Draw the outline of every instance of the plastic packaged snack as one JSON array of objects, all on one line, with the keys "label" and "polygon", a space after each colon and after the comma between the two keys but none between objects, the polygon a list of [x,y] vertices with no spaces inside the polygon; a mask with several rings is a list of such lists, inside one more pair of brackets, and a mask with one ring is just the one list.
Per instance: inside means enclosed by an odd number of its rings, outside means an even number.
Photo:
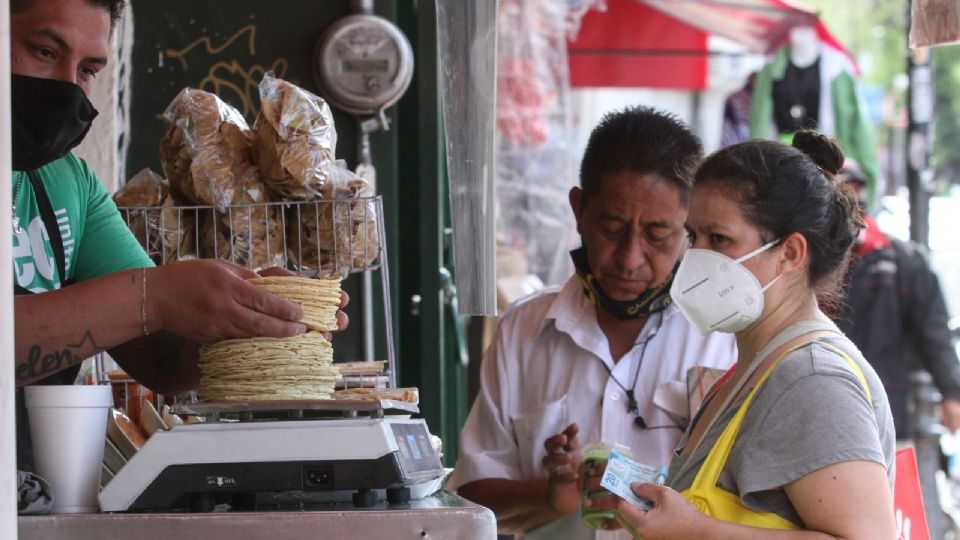
[{"label": "plastic packaged snack", "polygon": [[331,109],[323,99],[295,85],[266,73],[260,84],[261,109],[254,126],[257,162],[269,189],[286,200],[312,200],[317,198],[329,179],[328,166],[334,159],[337,136]]},{"label": "plastic packaged snack", "polygon": [[224,211],[211,211],[206,213],[203,219],[201,239],[203,256],[207,258],[218,258],[230,261],[255,271],[274,266],[283,266],[285,262],[285,249],[283,235],[283,227],[279,209],[276,205],[259,204],[269,202],[267,191],[263,183],[256,179],[257,170],[251,166],[245,174],[249,177],[241,183],[243,188],[234,192],[233,204]]},{"label": "plastic packaged snack", "polygon": [[316,202],[294,205],[288,210],[287,219],[288,224],[287,241],[289,256],[304,273],[316,275],[337,275],[344,276],[352,270],[365,268],[376,262],[380,251],[380,242],[373,188],[367,182],[345,167],[344,162],[337,162],[329,168],[329,179],[320,192],[321,198]]},{"label": "plastic packaged snack", "polygon": [[254,163],[251,131],[240,113],[213,94],[197,89],[185,88],[174,99],[162,115],[171,124],[160,144],[160,155],[164,171],[173,189],[180,192],[193,204],[210,205],[223,209],[235,202],[235,191],[243,188],[242,183],[248,178],[247,171]]},{"label": "plastic packaged snack", "polygon": [[114,195],[113,199],[115,203],[121,209],[121,214],[134,236],[154,262],[158,262],[162,256],[161,234],[159,234],[160,208],[169,191],[169,186],[165,180],[149,168],[145,168],[129,179]]}]

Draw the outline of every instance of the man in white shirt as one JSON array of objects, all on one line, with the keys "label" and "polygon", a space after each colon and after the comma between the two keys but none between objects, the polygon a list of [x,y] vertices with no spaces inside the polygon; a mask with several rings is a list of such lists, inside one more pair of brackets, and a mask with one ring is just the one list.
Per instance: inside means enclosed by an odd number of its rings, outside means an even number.
[{"label": "man in white shirt", "polygon": [[577,272],[561,287],[547,289],[511,305],[501,318],[494,343],[487,350],[481,370],[481,389],[463,430],[456,469],[448,487],[496,512],[500,533],[525,533],[525,539],[630,538],[624,531],[595,531],[581,524],[582,474],[579,444],[598,441],[629,446],[638,462],[666,467],[689,415],[685,374],[693,366],[728,368],[737,356],[732,334],[699,335],[670,300],[669,291],[676,266],[689,241],[684,224],[693,174],[703,154],[698,138],[674,116],[639,106],[607,115],[592,133],[580,168],[581,185],[569,193],[583,247],[571,252]]}]

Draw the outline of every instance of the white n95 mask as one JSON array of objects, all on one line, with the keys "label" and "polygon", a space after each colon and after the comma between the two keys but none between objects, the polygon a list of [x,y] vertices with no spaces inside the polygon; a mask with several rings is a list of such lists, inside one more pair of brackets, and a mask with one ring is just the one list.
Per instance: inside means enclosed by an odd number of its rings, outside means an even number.
[{"label": "white n95 mask", "polygon": [[692,248],[687,251],[677,270],[670,292],[672,298],[689,322],[705,335],[713,331],[734,333],[744,329],[758,319],[763,310],[765,290],[778,280],[778,276],[765,286],[761,286],[757,278],[741,263],[768,249],[780,240],[775,240],[737,259],[733,259],[717,251]]}]

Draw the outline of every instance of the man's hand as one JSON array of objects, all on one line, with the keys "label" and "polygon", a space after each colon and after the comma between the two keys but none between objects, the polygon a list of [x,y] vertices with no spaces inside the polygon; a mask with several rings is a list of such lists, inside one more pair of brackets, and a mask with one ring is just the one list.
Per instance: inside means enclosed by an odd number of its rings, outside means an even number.
[{"label": "man's hand", "polygon": [[582,459],[579,453],[580,444],[577,439],[579,429],[577,423],[572,423],[563,432],[547,439],[544,444],[547,453],[542,460],[542,464],[549,474],[548,491],[548,503],[551,509],[563,515],[573,512],[579,509],[581,503],[582,483]]},{"label": "man's hand", "polygon": [[[345,292],[341,291],[340,298],[339,309],[336,314],[337,324],[337,331],[343,331],[348,325],[349,319],[345,312],[341,311],[349,304],[349,295]],[[290,276],[297,276],[294,272],[281,267],[269,267],[259,272],[259,275],[263,277]],[[332,332],[323,332],[328,341],[332,339]]]},{"label": "man's hand", "polygon": [[165,329],[191,341],[211,343],[225,339],[260,336],[275,337],[289,337],[304,333],[307,327],[297,322],[303,318],[302,308],[296,305],[246,281],[259,275],[232,263],[218,260],[193,260],[170,263],[147,271],[147,326],[152,330]]},{"label": "man's hand", "polygon": [[940,414],[943,425],[952,432],[956,432],[960,427],[960,400],[954,399],[943,399],[940,406]]}]

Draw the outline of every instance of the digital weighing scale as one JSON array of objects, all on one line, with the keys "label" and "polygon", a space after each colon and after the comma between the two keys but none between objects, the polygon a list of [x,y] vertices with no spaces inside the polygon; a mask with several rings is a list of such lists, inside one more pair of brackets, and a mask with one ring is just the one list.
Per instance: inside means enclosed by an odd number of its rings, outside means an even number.
[{"label": "digital weighing scale", "polygon": [[[210,512],[216,504],[255,500],[258,493],[307,492],[352,492],[354,506],[371,506],[377,503],[377,490],[385,490],[389,502],[404,502],[410,498],[410,487],[441,478],[444,472],[424,420],[384,412],[417,413],[417,405],[386,400],[377,402],[318,400],[314,401],[176,405],[174,412],[181,414],[204,414],[209,422],[183,425],[155,433],[103,489],[98,497],[103,512],[185,509]],[[238,416],[240,421],[228,421],[226,416]]]}]

